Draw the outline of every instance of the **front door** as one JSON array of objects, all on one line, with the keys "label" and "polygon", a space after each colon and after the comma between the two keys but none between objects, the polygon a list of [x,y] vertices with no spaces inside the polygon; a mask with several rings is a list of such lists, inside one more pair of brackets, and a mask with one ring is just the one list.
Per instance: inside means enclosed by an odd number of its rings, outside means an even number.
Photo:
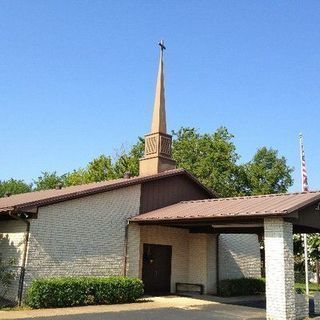
[{"label": "front door", "polygon": [[143,260],[142,279],[144,283],[145,293],[152,294],[166,294],[170,293],[171,266],[172,247],[167,245],[144,244],[143,249]]}]

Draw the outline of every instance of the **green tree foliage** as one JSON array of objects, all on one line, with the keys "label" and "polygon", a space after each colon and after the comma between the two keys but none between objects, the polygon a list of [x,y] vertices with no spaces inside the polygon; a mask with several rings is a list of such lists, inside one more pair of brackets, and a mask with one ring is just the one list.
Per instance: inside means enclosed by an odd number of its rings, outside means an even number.
[{"label": "green tree foliage", "polygon": [[76,185],[94,182],[98,182],[106,180],[114,179],[115,177],[114,170],[111,157],[110,156],[100,155],[99,157],[94,159],[88,164],[86,168],[81,168],[65,175],[64,179],[65,185],[69,186],[72,185]]},{"label": "green tree foliage", "polygon": [[2,197],[6,194],[16,194],[28,192],[32,191],[32,186],[23,181],[24,180],[8,179],[10,180],[5,180],[1,181],[0,179],[0,197]]},{"label": "green tree foliage", "polygon": [[116,161],[114,165],[114,172],[116,177],[119,178],[123,177],[126,172],[130,172],[133,176],[135,176],[139,175],[139,159],[143,157],[144,151],[144,139],[140,137],[139,137],[137,143],[133,145],[130,151],[129,152],[125,152],[125,150],[122,150]]},{"label": "green tree foliage", "polygon": [[304,272],[305,274],[304,265],[304,252],[303,239],[301,235],[302,234],[294,234],[293,237],[294,260],[295,280],[298,282],[303,282],[304,280]]},{"label": "green tree foliage", "polygon": [[320,237],[319,233],[315,233],[313,234],[309,234],[307,239],[308,241],[308,253],[310,258],[315,261],[316,260],[320,260]]},{"label": "green tree foliage", "polygon": [[238,164],[240,157],[237,153],[233,140],[233,135],[229,133],[225,127],[220,127],[212,134],[200,134],[193,128],[181,128],[178,132],[174,132],[173,151],[173,156],[177,163],[178,167],[185,168],[193,174],[203,183],[209,188],[213,190],[220,196],[252,195],[286,192],[293,182],[291,175],[294,170],[288,166],[284,157],[279,157],[278,151],[264,147],[259,149],[250,162],[243,164]]},{"label": "green tree foliage", "polygon": [[114,169],[112,164],[112,160],[110,156],[100,155],[98,158],[94,159],[90,162],[89,163],[85,171],[86,171],[85,175],[88,182],[96,182],[113,179],[115,178],[114,173]]},{"label": "green tree foliage", "polygon": [[200,134],[193,128],[182,128],[178,131],[173,133],[174,140],[173,143],[173,157],[177,162],[177,166],[185,169],[189,171],[198,178],[201,182],[221,196],[229,196],[241,193],[241,185],[237,179],[239,175],[239,168],[236,164],[240,157],[236,152],[235,146],[232,140],[233,136],[226,128],[222,127],[212,134]]},{"label": "green tree foliage", "polygon": [[[312,234],[308,234],[307,237],[307,249],[309,262],[312,270],[315,271],[315,262],[320,260],[320,237],[319,233],[314,233]],[[294,236],[294,249],[295,249],[294,253],[297,258],[296,259],[296,264],[304,273],[304,248],[303,239],[302,235],[299,234]]]},{"label": "green tree foliage", "polygon": [[265,147],[261,147],[256,153],[251,161],[244,165],[246,183],[245,188],[247,188],[247,193],[254,195],[276,193],[283,193],[287,191],[289,187],[294,183],[291,175],[293,171],[293,168],[289,167],[284,156],[279,157],[277,150],[272,149],[268,149]]},{"label": "green tree foliage", "polygon": [[[299,274],[301,279],[299,279],[302,283],[304,280],[305,269],[304,262],[304,245],[303,236],[300,234],[296,234],[293,236],[294,254],[295,270]],[[307,234],[307,247],[308,259],[309,269],[315,272],[316,270],[316,261],[320,261],[320,237],[319,233]]]},{"label": "green tree foliage", "polygon": [[72,172],[65,174],[65,177],[64,182],[66,186],[78,185],[83,184],[89,183],[86,170],[81,168],[80,169],[72,171]]},{"label": "green tree foliage", "polygon": [[37,180],[34,180],[34,184],[35,186],[34,190],[38,191],[39,190],[55,189],[58,184],[64,185],[64,176],[60,176],[55,172],[49,173],[51,172],[44,171],[41,176],[38,177]]}]

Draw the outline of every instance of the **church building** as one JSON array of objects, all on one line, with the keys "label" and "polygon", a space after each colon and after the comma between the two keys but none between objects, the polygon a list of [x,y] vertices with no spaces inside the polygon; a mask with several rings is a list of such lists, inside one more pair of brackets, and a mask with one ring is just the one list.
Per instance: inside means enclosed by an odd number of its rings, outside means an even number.
[{"label": "church building", "polygon": [[133,177],[126,175],[121,179],[22,194],[0,198],[0,259],[16,258],[16,280],[7,294],[12,300],[21,301],[27,288],[34,279],[42,277],[71,276],[105,276],[118,275],[138,277],[143,280],[146,293],[159,295],[191,290],[206,294],[217,294],[219,280],[246,277],[261,278],[261,262],[259,236],[264,234],[265,242],[268,314],[277,315],[276,319],[293,319],[294,310],[292,232],[319,232],[320,222],[316,206],[320,199],[320,192],[316,192],[229,198],[218,198],[213,190],[209,190],[190,173],[182,168],[177,168],[171,152],[173,138],[167,133],[164,82],[164,45],[160,42],[160,57],[151,127],[151,131],[145,137],[145,151],[140,163],[139,176]]}]

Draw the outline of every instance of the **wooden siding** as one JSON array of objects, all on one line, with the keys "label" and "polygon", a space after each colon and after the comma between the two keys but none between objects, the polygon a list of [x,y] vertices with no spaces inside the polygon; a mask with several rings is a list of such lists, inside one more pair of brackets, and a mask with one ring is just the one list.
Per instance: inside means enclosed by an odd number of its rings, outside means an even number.
[{"label": "wooden siding", "polygon": [[188,177],[184,175],[175,176],[161,179],[155,181],[145,182],[141,185],[141,191],[140,214],[144,213],[160,208],[177,203],[181,201],[192,200],[207,199],[213,197],[208,192]]}]

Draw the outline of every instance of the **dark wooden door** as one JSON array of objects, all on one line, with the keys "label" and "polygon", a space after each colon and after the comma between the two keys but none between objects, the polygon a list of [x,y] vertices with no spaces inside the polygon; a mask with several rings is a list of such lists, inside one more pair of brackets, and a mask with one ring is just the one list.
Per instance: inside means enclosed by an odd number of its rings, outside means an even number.
[{"label": "dark wooden door", "polygon": [[142,279],[144,283],[145,293],[150,294],[166,294],[170,293],[171,269],[171,265],[172,247],[167,245],[144,244],[143,251],[143,260]]}]

